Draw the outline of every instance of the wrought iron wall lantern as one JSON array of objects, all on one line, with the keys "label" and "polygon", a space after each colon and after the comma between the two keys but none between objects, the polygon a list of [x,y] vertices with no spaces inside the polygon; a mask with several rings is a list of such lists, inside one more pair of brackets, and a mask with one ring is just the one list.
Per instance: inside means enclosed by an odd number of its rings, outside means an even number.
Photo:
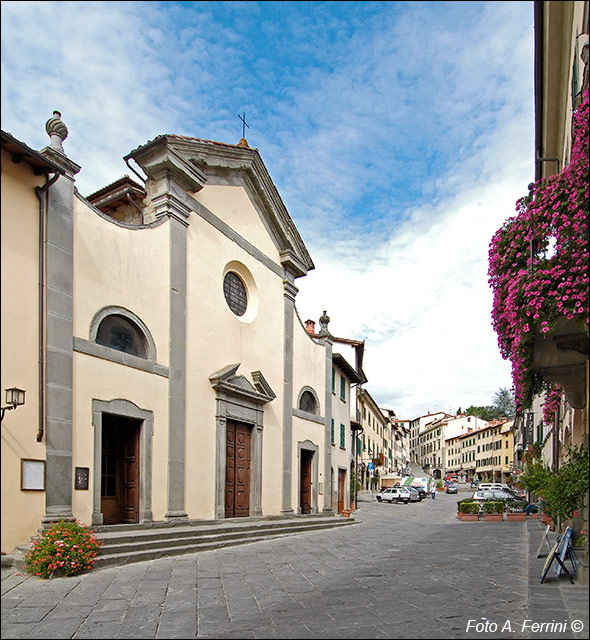
[{"label": "wrought iron wall lantern", "polygon": [[25,404],[25,390],[14,387],[5,390],[5,401],[7,406],[1,407],[1,416],[0,421],[3,420],[6,411],[12,410],[16,408]]}]

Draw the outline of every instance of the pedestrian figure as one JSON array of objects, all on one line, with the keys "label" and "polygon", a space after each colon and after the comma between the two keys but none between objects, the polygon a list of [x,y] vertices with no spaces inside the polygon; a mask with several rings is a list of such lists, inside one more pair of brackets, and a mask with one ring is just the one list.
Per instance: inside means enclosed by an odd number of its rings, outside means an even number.
[{"label": "pedestrian figure", "polygon": [[436,496],[437,488],[436,490],[436,485],[432,485],[431,492],[432,499],[434,500]]}]

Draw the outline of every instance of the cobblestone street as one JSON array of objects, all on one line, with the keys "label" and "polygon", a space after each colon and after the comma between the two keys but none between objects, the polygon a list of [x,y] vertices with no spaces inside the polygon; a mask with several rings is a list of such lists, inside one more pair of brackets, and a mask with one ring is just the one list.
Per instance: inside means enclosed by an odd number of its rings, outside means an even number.
[{"label": "cobblestone street", "polygon": [[[2,638],[436,638],[499,637],[588,638],[588,587],[572,586],[564,576],[558,580],[551,569],[545,584],[539,584],[543,559],[534,559],[543,528],[536,520],[523,523],[462,523],[456,519],[456,496],[444,494],[410,505],[369,502],[370,493],[355,516],[359,524],[325,532],[302,534],[215,551],[94,571],[82,576],[46,581],[2,571]],[[540,633],[533,630],[532,623],[565,623],[564,631]],[[580,633],[571,630],[574,619],[585,625]]]}]

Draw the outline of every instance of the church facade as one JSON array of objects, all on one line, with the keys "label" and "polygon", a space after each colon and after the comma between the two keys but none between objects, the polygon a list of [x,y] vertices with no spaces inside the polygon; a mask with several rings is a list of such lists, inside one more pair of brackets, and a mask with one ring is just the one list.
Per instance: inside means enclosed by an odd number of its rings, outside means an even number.
[{"label": "church facade", "polygon": [[2,424],[2,552],[9,553],[50,521],[75,518],[88,525],[336,513],[349,506],[351,462],[351,386],[364,379],[334,348],[326,314],[320,320],[322,329],[312,337],[303,325],[296,310],[297,281],[315,266],[257,150],[243,140],[233,145],[174,135],[160,136],[132,151],[124,160],[139,179],[125,177],[84,199],[74,186],[80,167],[65,155],[62,142],[69,132],[56,111],[46,127],[52,143],[40,153],[2,131],[2,389],[26,389],[26,402],[21,406],[7,405]]}]

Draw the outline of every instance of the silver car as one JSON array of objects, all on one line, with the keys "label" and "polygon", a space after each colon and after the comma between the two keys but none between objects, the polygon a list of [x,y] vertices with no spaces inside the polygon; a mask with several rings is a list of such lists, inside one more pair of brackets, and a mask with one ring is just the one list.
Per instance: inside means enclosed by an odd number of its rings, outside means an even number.
[{"label": "silver car", "polygon": [[488,500],[499,501],[504,501],[515,500],[514,496],[504,491],[488,490],[479,490],[474,493],[472,497],[475,500],[483,502]]},{"label": "silver car", "polygon": [[422,498],[419,491],[415,488],[411,486],[407,486],[409,487],[406,487],[410,493],[410,502],[422,501],[421,500]]},{"label": "silver car", "polygon": [[411,492],[407,488],[401,487],[389,487],[380,492],[376,497],[378,502],[391,502],[389,503],[398,502],[396,503],[402,502],[406,505],[411,499]]}]

